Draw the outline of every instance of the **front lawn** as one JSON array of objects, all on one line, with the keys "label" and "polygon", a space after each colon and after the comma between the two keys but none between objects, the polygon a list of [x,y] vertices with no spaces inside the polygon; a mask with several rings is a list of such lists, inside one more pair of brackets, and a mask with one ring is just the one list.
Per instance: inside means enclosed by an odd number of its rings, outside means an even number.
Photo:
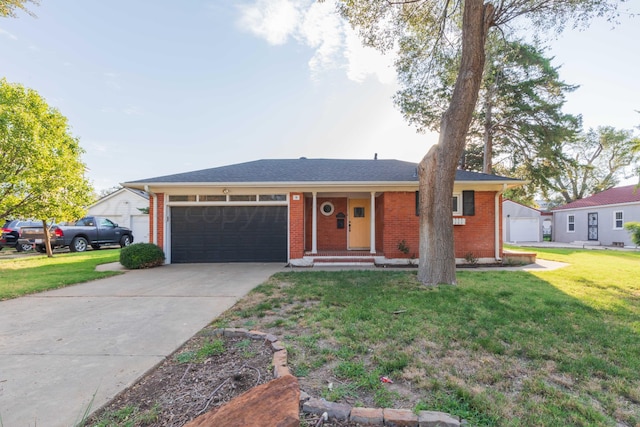
[{"label": "front lawn", "polygon": [[49,258],[45,255],[34,255],[12,259],[0,259],[0,300],[14,298],[24,295],[57,288],[110,276],[121,273],[112,271],[102,272],[95,271],[96,265],[119,261],[120,249],[106,249],[104,250],[96,250],[80,253],[71,253],[55,254],[53,258]]},{"label": "front lawn", "polygon": [[[297,271],[279,274],[253,291],[215,323],[220,326],[243,327],[271,332],[283,337],[289,349],[289,362],[303,389],[313,395],[358,406],[407,408],[445,411],[469,420],[472,425],[518,426],[621,425],[636,426],[640,418],[640,253],[579,250],[536,250],[541,258],[571,263],[569,267],[547,272],[497,271],[491,272],[459,271],[459,286],[422,287],[416,280],[415,271]],[[394,384],[380,382],[381,375],[389,377]]]}]

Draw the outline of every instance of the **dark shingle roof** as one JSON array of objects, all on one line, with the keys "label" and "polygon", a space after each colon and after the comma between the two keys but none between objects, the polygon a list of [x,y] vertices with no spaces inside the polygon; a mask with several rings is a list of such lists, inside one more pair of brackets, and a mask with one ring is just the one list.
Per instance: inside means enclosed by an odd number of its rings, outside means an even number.
[{"label": "dark shingle roof", "polygon": [[617,187],[606,190],[586,198],[577,200],[568,204],[554,208],[553,210],[557,210],[574,209],[591,207],[636,202],[640,202],[640,189],[637,189],[635,185],[628,185],[630,186]]},{"label": "dark shingle roof", "polygon": [[[189,172],[134,181],[128,184],[161,183],[246,183],[269,182],[279,183],[290,182],[307,183],[320,182],[411,182],[418,181],[416,170],[417,164],[403,161],[378,159],[372,160],[320,159],[301,159],[267,159]],[[518,181],[517,179],[466,171],[457,171],[456,181]]]}]

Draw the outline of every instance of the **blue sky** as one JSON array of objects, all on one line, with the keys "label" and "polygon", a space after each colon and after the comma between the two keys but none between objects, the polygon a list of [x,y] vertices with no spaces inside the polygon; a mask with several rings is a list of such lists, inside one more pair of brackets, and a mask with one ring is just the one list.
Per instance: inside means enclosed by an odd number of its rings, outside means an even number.
[{"label": "blue sky", "polygon": [[[418,133],[405,123],[390,99],[397,88],[391,59],[361,47],[355,34],[333,13],[331,0],[320,3],[309,0],[254,0],[248,1],[194,0],[179,2],[142,0],[101,2],[97,1],[41,0],[41,6],[32,8],[37,19],[21,13],[19,19],[0,18],[0,76],[36,90],[69,119],[73,134],[80,138],[89,177],[98,191],[127,181],[265,158],[325,157],[334,158],[394,158],[418,163],[438,135]],[[561,79],[582,87],[570,96],[565,111],[582,115],[585,128],[607,125],[628,130],[640,125],[640,81],[638,77],[640,61],[640,19],[623,16],[621,25],[611,31],[611,24],[597,20],[585,31],[568,31],[549,44],[555,65],[561,65]],[[638,2],[624,7],[640,14]]]}]

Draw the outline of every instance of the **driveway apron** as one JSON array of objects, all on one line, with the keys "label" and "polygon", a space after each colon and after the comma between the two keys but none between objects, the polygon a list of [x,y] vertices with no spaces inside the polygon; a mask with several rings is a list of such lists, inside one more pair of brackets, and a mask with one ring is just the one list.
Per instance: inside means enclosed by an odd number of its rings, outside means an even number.
[{"label": "driveway apron", "polygon": [[0,425],[5,427],[72,426],[80,421],[87,408],[97,409],[156,365],[256,286],[273,274],[284,269],[282,264],[190,264],[168,265],[153,269],[130,271],[122,275],[11,300],[0,302]]}]

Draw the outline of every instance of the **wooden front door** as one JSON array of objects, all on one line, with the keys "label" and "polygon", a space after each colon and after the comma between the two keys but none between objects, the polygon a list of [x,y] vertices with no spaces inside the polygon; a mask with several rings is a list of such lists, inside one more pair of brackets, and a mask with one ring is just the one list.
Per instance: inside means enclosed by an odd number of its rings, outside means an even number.
[{"label": "wooden front door", "polygon": [[370,206],[371,203],[369,199],[349,199],[348,234],[348,249],[370,249],[370,217],[371,219]]}]

